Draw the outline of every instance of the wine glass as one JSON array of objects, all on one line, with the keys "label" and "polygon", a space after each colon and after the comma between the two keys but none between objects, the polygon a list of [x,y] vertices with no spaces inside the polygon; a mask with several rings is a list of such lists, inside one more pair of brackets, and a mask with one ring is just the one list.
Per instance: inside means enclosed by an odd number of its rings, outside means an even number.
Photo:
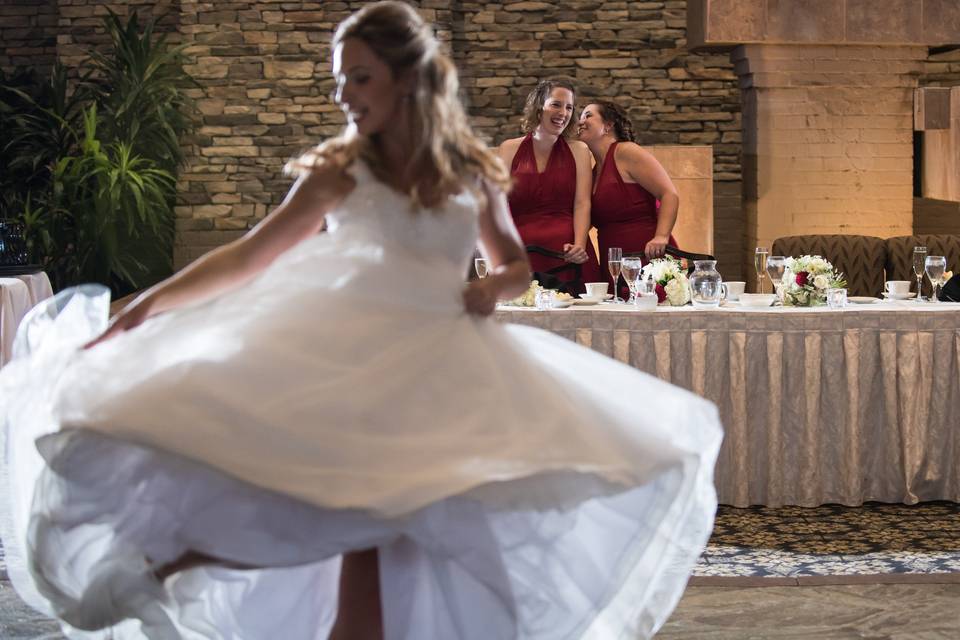
[{"label": "wine glass", "polygon": [[924,264],[925,272],[932,285],[931,302],[938,303],[938,288],[943,278],[946,268],[946,258],[943,256],[926,256]]},{"label": "wine glass", "polygon": [[766,272],[774,287],[774,291],[777,295],[778,300],[782,299],[780,289],[786,266],[786,256],[768,256],[766,264]]},{"label": "wine glass", "polygon": [[489,271],[489,260],[485,258],[475,258],[475,270],[478,278],[483,279],[488,275]]},{"label": "wine glass", "polygon": [[621,259],[621,274],[629,287],[631,294],[629,302],[635,303],[636,299],[637,286],[637,282],[642,270],[642,262],[641,258],[630,257]]},{"label": "wine glass", "polygon": [[928,252],[927,247],[923,246],[915,246],[913,250],[912,266],[915,277],[917,281],[917,299],[918,301],[922,300],[921,288],[922,284],[922,279],[925,267],[925,262]]},{"label": "wine glass", "polygon": [[621,272],[622,248],[608,248],[608,269],[613,282],[613,291],[614,297],[611,302],[616,303],[621,303],[625,301],[618,296],[618,283]]},{"label": "wine glass", "polygon": [[755,268],[757,275],[759,293],[763,293],[763,283],[766,270],[769,250],[765,247],[761,247],[757,246],[755,253]]}]

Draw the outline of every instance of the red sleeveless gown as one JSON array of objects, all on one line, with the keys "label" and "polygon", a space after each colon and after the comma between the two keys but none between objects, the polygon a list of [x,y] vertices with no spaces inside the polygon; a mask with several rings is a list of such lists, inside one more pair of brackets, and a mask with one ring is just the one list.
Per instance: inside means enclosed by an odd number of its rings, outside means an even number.
[{"label": "red sleeveless gown", "polygon": [[[543,173],[538,172],[531,136],[529,133],[522,142],[512,162],[511,171],[513,186],[508,198],[513,220],[525,245],[538,245],[551,250],[562,251],[563,245],[574,241],[573,213],[576,188],[576,169],[574,157],[566,141],[561,136],[555,143]],[[600,282],[599,264],[592,243],[588,241],[586,248],[589,259],[581,265],[582,282]],[[566,264],[563,260],[530,253],[529,257],[533,271],[543,271]],[[573,279],[573,271],[566,271],[557,275],[562,281]]]},{"label": "red sleeveless gown", "polygon": [[[659,203],[654,195],[637,183],[627,183],[622,179],[615,160],[615,150],[618,143],[612,143],[608,150],[592,196],[591,219],[598,232],[598,243],[601,262],[606,267],[608,247],[621,247],[624,254],[642,254],[648,242],[655,236],[658,219]],[[621,298],[628,291],[624,281],[619,279]],[[605,267],[604,279],[608,282],[612,282],[609,272]],[[670,245],[677,246],[671,234]]]}]

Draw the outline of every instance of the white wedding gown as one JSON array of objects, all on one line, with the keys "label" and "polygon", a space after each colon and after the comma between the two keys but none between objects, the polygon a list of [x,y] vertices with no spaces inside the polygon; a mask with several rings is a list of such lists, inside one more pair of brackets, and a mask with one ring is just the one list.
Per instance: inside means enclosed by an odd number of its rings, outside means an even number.
[{"label": "white wedding gown", "polygon": [[[20,596],[41,612],[58,617],[70,638],[325,639],[336,611],[339,558],[344,551],[378,547],[387,639],[632,639],[652,635],[670,614],[709,535],[716,504],[711,475],[722,434],[715,409],[709,402],[550,333],[465,314],[461,297],[463,277],[477,238],[477,203],[469,192],[448,200],[442,210],[412,213],[407,198],[377,181],[357,162],[357,187],[328,218],[329,230],[289,250],[252,283],[204,304],[167,313],[86,352],[76,348],[105,327],[109,297],[94,285],[63,292],[34,311],[18,333],[15,360],[0,372],[3,465],[0,523],[9,574]],[[193,568],[159,584],[151,570],[178,557],[189,549],[260,569]]]}]

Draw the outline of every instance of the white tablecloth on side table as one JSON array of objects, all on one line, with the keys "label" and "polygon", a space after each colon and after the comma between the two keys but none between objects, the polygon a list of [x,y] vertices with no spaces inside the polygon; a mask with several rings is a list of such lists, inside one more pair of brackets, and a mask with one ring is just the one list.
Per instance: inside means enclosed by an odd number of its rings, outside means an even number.
[{"label": "white tablecloth on side table", "polygon": [[25,283],[29,291],[31,303],[31,307],[43,300],[53,295],[51,284],[49,279],[45,272],[40,271],[35,273],[13,276]]},{"label": "white tablecloth on side table", "polygon": [[12,356],[12,347],[17,328],[21,320],[33,305],[31,298],[30,287],[22,280],[15,277],[0,278],[0,366],[5,365]]}]

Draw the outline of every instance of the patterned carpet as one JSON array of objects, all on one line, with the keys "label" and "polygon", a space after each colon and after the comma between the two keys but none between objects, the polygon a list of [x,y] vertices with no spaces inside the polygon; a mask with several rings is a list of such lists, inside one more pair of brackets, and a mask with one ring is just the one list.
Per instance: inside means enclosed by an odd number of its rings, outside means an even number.
[{"label": "patterned carpet", "polygon": [[713,577],[794,578],[808,576],[853,576],[895,574],[960,574],[960,504],[943,502],[909,505],[872,503],[856,508],[831,505],[814,508],[795,507],[739,509],[721,506],[717,514],[714,530],[707,549],[694,571],[694,577]]}]

